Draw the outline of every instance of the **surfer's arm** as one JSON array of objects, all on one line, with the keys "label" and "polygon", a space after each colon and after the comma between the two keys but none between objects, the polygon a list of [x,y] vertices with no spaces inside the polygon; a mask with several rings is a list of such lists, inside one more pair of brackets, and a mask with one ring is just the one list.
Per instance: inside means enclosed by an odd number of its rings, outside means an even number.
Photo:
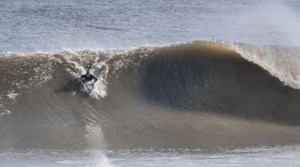
[{"label": "surfer's arm", "polygon": [[97,82],[98,79],[94,76],[93,75],[94,83]]},{"label": "surfer's arm", "polygon": [[83,82],[87,81],[86,80],[83,74],[81,77],[80,77]]}]

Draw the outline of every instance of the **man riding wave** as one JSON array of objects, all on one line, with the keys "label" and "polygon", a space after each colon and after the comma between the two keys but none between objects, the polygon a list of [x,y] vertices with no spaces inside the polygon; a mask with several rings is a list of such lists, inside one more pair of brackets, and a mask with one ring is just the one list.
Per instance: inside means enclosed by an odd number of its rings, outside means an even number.
[{"label": "man riding wave", "polygon": [[84,83],[94,80],[94,83],[98,80],[95,76],[89,73],[89,71],[87,71],[87,73],[83,75],[81,75],[81,79]]},{"label": "man riding wave", "polygon": [[94,80],[93,84],[98,80],[94,75],[90,74],[89,70],[91,69],[92,64],[90,61],[87,67],[87,71],[86,74],[82,75],[80,76],[82,77],[80,77],[83,83],[84,83]]}]

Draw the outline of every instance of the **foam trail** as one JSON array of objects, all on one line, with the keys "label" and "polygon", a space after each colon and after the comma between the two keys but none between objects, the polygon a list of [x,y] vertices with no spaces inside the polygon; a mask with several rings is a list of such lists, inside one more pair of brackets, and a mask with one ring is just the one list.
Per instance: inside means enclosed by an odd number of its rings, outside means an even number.
[{"label": "foam trail", "polygon": [[[101,131],[101,126],[97,126],[96,124],[89,124],[84,128],[86,128],[86,132],[87,132],[85,136],[88,143],[90,149],[92,149],[91,154],[92,158],[95,162],[95,167],[114,167],[105,154],[105,149],[104,151],[105,146],[105,142],[102,130]],[[102,148],[102,150],[93,150],[93,148]]]}]

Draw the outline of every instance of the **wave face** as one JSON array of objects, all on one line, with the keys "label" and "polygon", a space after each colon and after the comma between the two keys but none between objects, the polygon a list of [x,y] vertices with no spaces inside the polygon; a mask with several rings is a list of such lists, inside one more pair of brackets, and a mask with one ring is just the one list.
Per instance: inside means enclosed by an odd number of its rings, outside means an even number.
[{"label": "wave face", "polygon": [[[300,52],[298,48],[293,48],[274,46],[256,46],[247,44],[210,41],[194,41],[196,42],[160,47],[142,48],[126,51],[92,51],[88,50],[72,52],[63,52],[55,54],[34,54],[28,55],[8,54],[0,56],[0,87],[1,93],[0,104],[0,147],[9,148],[100,148],[104,147],[115,148],[142,147],[189,147],[270,144],[287,142],[291,143],[299,142],[300,98],[298,75],[295,58]],[[91,59],[94,63],[91,71],[99,78],[94,91],[90,94],[82,92],[76,78],[84,73],[84,67]]]}]

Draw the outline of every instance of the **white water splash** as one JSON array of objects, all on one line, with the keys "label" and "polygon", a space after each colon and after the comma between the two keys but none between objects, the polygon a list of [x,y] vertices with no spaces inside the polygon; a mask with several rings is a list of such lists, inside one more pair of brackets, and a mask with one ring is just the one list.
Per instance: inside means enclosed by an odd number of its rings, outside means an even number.
[{"label": "white water splash", "polygon": [[96,83],[95,82],[94,89],[92,89],[90,93],[89,93],[91,97],[98,99],[103,98],[107,95],[107,89],[106,85],[107,85],[106,81],[101,79],[100,77]]},{"label": "white water splash", "polygon": [[12,114],[11,113],[11,111],[7,110],[3,111],[5,112],[0,113],[0,117],[4,116]]},{"label": "white water splash", "polygon": [[99,70],[100,68],[100,74],[96,77],[98,77],[98,81],[95,84],[95,86],[91,93],[91,96],[98,99],[100,98],[104,98],[107,94],[107,81],[106,81],[109,70],[108,65],[107,66],[106,62],[100,62],[96,64],[96,66]]},{"label": "white water splash", "polygon": [[96,166],[97,167],[114,167],[114,166],[107,157],[108,156],[106,156],[103,154],[102,154],[97,161]]},{"label": "white water splash", "polygon": [[229,44],[229,46],[243,57],[248,60],[260,66],[269,72],[273,76],[277,78],[286,85],[296,89],[300,89],[300,64],[299,66],[300,58],[300,48],[278,48],[274,46],[258,46],[246,44]]},{"label": "white water splash", "polygon": [[258,44],[274,44],[278,45],[299,46],[300,40],[300,17],[299,12],[294,9],[288,5],[288,2],[281,0],[266,0],[262,1],[259,1],[252,6],[251,5],[233,18],[228,28],[229,34],[232,34],[231,40],[238,41],[248,42]]},{"label": "white water splash", "polygon": [[10,99],[15,100],[16,96],[18,96],[18,94],[13,92],[9,92],[11,93],[7,94],[7,97]]},{"label": "white water splash", "polygon": [[[98,124],[91,123],[91,124],[86,125],[85,129],[87,133],[86,132],[85,136],[90,148],[100,148],[104,149],[106,144],[104,138],[102,130],[100,125]],[[91,151],[92,158],[95,164],[95,167],[114,167],[114,166],[110,161],[105,154],[103,150],[95,150]]]}]

